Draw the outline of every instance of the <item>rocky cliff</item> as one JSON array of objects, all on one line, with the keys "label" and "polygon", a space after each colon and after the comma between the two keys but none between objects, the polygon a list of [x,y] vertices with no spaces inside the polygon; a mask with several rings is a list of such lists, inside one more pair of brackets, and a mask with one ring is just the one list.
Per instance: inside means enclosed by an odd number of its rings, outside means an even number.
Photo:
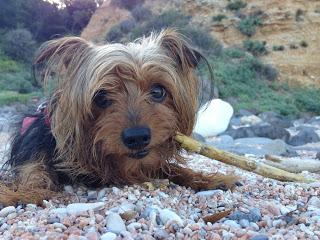
[{"label": "rocky cliff", "polygon": [[[151,9],[153,13],[159,13],[168,9],[175,9],[184,13],[192,16],[192,21],[204,27],[210,29],[211,34],[222,42],[225,47],[232,46],[242,46],[242,41],[249,38],[242,34],[237,27],[242,17],[259,12],[262,17],[262,25],[258,27],[256,33],[250,39],[254,40],[265,41],[268,50],[268,54],[262,57],[266,63],[270,63],[278,68],[280,72],[279,80],[290,83],[301,83],[305,85],[315,84],[320,86],[320,4],[319,0],[284,0],[280,1],[276,0],[248,0],[244,1],[247,5],[238,11],[231,11],[227,9],[229,1],[225,0],[176,0],[172,1],[164,0],[160,1],[150,0],[145,0],[145,6]],[[103,41],[107,32],[116,24],[121,21],[130,18],[130,12],[124,9],[111,4],[111,0],[106,0],[102,6],[96,11],[88,25],[82,33],[82,37],[97,42]],[[223,21],[213,21],[212,17],[219,14],[224,16]],[[282,51],[273,51],[274,46],[280,46],[284,48]]]}]

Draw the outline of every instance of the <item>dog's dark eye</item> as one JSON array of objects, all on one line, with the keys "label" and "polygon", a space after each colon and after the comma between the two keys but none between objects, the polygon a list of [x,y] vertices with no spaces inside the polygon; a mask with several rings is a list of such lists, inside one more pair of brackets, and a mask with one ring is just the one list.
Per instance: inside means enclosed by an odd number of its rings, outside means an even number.
[{"label": "dog's dark eye", "polygon": [[101,90],[97,92],[94,97],[94,101],[97,106],[101,108],[105,108],[109,107],[112,103],[112,101],[107,98],[107,91],[105,90]]},{"label": "dog's dark eye", "polygon": [[166,95],[166,89],[162,86],[158,84],[157,84],[153,86],[152,87],[150,91],[150,93],[152,101],[160,103],[161,102],[165,99]]}]

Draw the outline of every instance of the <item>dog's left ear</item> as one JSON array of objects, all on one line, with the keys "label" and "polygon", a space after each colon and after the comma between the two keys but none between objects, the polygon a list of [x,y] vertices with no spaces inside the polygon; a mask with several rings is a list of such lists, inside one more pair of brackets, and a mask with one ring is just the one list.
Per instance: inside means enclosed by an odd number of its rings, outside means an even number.
[{"label": "dog's left ear", "polygon": [[188,69],[193,68],[193,69],[197,67],[199,63],[204,57],[201,53],[194,48],[186,41],[184,36],[174,29],[169,29],[162,31],[160,34],[161,41],[161,45],[168,53],[168,55],[172,57],[179,65],[182,69],[183,71]]}]

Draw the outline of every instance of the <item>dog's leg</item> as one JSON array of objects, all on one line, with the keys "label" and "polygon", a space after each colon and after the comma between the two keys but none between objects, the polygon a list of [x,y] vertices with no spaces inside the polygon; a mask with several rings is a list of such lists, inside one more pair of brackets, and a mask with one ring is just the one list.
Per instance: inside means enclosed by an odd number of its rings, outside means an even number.
[{"label": "dog's leg", "polygon": [[221,189],[225,190],[228,189],[232,189],[236,186],[238,178],[232,175],[225,175],[217,173],[215,174],[206,175],[202,173],[193,171],[193,170],[176,165],[170,165],[170,174],[168,177],[171,181],[179,185],[190,187],[197,191],[207,189]]},{"label": "dog's leg", "polygon": [[47,171],[45,165],[41,162],[36,163],[28,163],[21,166],[15,169],[17,175],[12,183],[5,184],[1,183],[0,186],[0,203],[6,205],[14,205],[19,202],[20,203],[30,203],[41,204],[43,199],[47,199],[55,194],[56,187]]}]

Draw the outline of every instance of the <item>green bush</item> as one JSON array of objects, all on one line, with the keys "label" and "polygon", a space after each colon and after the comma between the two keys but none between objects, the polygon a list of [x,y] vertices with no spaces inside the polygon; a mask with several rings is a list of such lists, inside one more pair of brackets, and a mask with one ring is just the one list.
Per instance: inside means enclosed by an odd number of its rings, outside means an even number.
[{"label": "green bush", "polygon": [[228,48],[224,50],[224,54],[228,57],[233,58],[242,58],[246,56],[246,52],[242,49],[240,48]]},{"label": "green bush", "polygon": [[272,47],[273,51],[284,51],[285,49],[286,48],[282,45],[275,45]]},{"label": "green bush", "polygon": [[112,27],[107,34],[105,40],[108,42],[120,42],[120,40],[121,40],[123,36],[123,32],[121,30],[119,25],[116,25]]},{"label": "green bush", "polygon": [[159,31],[165,28],[171,27],[175,27],[179,29],[182,29],[188,25],[191,18],[190,16],[187,16],[177,11],[173,10],[169,10],[159,15],[153,15],[142,24],[136,26],[132,31],[130,38],[133,40],[144,35],[148,35],[153,31]]},{"label": "green bush", "polygon": [[132,8],[131,14],[133,17],[137,22],[141,22],[146,20],[150,18],[152,14],[150,10],[142,6],[136,6],[133,10]]},{"label": "green bush", "polygon": [[246,7],[247,4],[244,2],[240,0],[236,0],[231,2],[227,5],[227,9],[231,10],[232,11],[236,11],[241,9],[242,8]]},{"label": "green bush", "polygon": [[317,114],[320,114],[320,90],[319,88],[309,87],[300,87],[302,88],[298,88],[294,89],[293,94],[294,99],[295,103],[300,110],[303,111],[313,112]]},{"label": "green bush", "polygon": [[223,14],[219,14],[217,15],[212,17],[212,20],[216,22],[221,22],[222,20],[227,18],[227,16]]},{"label": "green bush", "polygon": [[36,48],[36,43],[33,39],[32,35],[28,30],[24,29],[17,29],[15,30],[11,30],[6,33],[3,40],[3,48],[5,53],[9,56],[15,60],[20,61],[27,62],[31,62]]},{"label": "green bush", "polygon": [[26,71],[25,69],[21,69],[20,71],[11,73],[10,72],[4,73],[0,73],[0,90],[4,90],[15,91],[21,93],[29,93],[35,90],[32,84],[32,81],[31,74]]},{"label": "green bush", "polygon": [[243,34],[250,37],[254,35],[256,32],[257,25],[258,26],[262,25],[262,23],[261,18],[253,16],[249,16],[241,20],[238,26],[239,31]]},{"label": "green bush", "polygon": [[42,95],[40,94],[42,93],[38,92],[26,94],[22,94],[17,92],[11,91],[1,91],[0,94],[0,106],[2,106],[17,102],[25,104],[35,97],[38,98]]},{"label": "green bush", "polygon": [[20,64],[4,55],[0,52],[0,74],[6,72],[15,72],[19,70],[21,66],[20,65]]},{"label": "green bush", "polygon": [[220,55],[222,52],[222,48],[223,50],[222,44],[217,40],[212,37],[208,31],[205,31],[200,28],[188,27],[182,29],[182,33],[188,37],[190,39],[194,46],[198,47],[198,48],[203,50],[208,54],[212,54],[216,56]]},{"label": "green bush", "polygon": [[267,54],[267,50],[265,44],[266,46],[266,42],[257,41],[253,40],[245,40],[243,43],[243,45],[244,49],[251,53],[255,56],[258,56]]},{"label": "green bush", "polygon": [[302,9],[298,9],[297,11],[296,9],[295,18],[295,19],[297,22],[305,20],[304,19],[303,14],[304,14]]},{"label": "green bush", "polygon": [[130,32],[135,26],[136,24],[135,20],[131,19],[128,19],[123,21],[119,24],[120,30],[120,31],[126,34]]},{"label": "green bush", "polygon": [[112,3],[122,8],[129,9],[127,10],[132,10],[134,8],[139,5],[143,5],[144,1],[145,0],[112,0]]},{"label": "green bush", "polygon": [[301,41],[300,44],[300,46],[305,48],[308,47],[308,43],[305,41]]}]

